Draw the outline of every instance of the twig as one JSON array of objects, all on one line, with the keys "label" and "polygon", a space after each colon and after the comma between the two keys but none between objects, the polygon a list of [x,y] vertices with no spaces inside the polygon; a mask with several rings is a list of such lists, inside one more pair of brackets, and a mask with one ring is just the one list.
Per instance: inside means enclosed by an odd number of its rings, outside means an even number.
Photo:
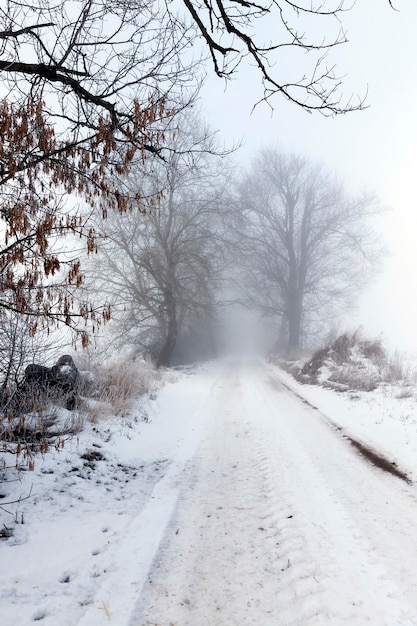
[{"label": "twig", "polygon": [[23,497],[20,496],[17,500],[7,502],[0,505],[0,510],[2,510],[7,513],[11,515],[15,514],[11,512],[4,508],[4,505],[8,506],[13,504],[17,504],[18,505],[22,502],[32,497],[32,495],[33,483],[30,488],[29,494],[27,496]]}]

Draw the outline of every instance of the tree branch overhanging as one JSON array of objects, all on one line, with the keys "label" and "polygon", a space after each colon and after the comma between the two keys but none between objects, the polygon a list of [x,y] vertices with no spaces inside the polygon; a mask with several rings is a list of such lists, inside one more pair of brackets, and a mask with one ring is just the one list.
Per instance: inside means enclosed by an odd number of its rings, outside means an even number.
[{"label": "tree branch overhanging", "polygon": [[[293,104],[309,112],[318,111],[327,115],[335,115],[364,108],[364,98],[359,98],[354,104],[352,98],[343,101],[340,93],[341,81],[331,67],[319,70],[323,62],[323,53],[347,42],[347,37],[340,25],[340,14],[347,10],[342,1],[335,9],[327,10],[321,4],[318,8],[301,6],[286,0],[275,0],[271,3],[266,1],[262,4],[248,1],[235,2],[228,6],[223,0],[207,0],[202,7],[193,0],[183,0],[208,48],[215,72],[219,76],[227,79],[234,75],[239,64],[245,59],[254,63],[264,88],[262,101],[270,102],[273,96],[280,94]],[[318,54],[310,74],[294,69],[294,76],[300,71],[300,78],[293,80],[284,79],[286,69],[291,62],[292,54],[298,50]],[[313,34],[319,19],[323,25],[318,36]],[[300,13],[308,17],[301,25],[302,31],[296,27],[300,22]],[[333,32],[328,41],[325,23]],[[263,27],[262,18],[268,19],[268,24]]]},{"label": "tree branch overhanging", "polygon": [[[216,74],[227,79],[235,76],[244,62],[254,63],[263,91],[262,101],[270,102],[277,94],[306,111],[334,115],[363,108],[363,100],[341,102],[341,83],[332,67],[326,67],[323,54],[347,41],[338,17],[345,9],[343,0],[332,10],[325,10],[325,3],[303,7],[294,0],[183,0],[183,5],[165,0],[40,0],[32,5],[18,0],[5,0],[0,6],[0,76],[3,80],[0,120],[0,221],[5,237],[0,255],[2,277],[8,275],[5,306],[23,312],[23,305],[46,316],[49,308],[30,308],[23,287],[30,285],[34,294],[40,293],[42,281],[50,276],[55,262],[49,255],[49,239],[55,240],[57,228],[60,235],[82,232],[89,253],[95,252],[97,233],[84,228],[77,211],[63,219],[60,206],[55,214],[55,200],[65,195],[82,197],[91,208],[97,205],[123,213],[141,204],[140,189],[134,197],[119,184],[120,177],[126,176],[135,159],[144,163],[150,155],[172,157],[168,130],[174,117],[193,101],[201,80],[201,60],[210,57]],[[45,306],[60,304],[63,319],[70,322],[72,302],[66,292],[81,279],[74,260],[73,273],[62,286],[61,299],[51,284],[45,291]],[[304,51],[299,74],[289,71],[291,56]],[[334,29],[328,37],[325,26],[319,37],[311,36],[313,24],[330,24]],[[262,25],[273,21],[277,38],[273,41]],[[34,247],[18,246],[26,237],[34,242]],[[81,318],[85,319],[93,309],[83,306]],[[315,58],[317,62],[304,66],[305,59]],[[183,149],[193,155],[194,147],[188,146]],[[16,279],[15,296],[12,288]]]}]

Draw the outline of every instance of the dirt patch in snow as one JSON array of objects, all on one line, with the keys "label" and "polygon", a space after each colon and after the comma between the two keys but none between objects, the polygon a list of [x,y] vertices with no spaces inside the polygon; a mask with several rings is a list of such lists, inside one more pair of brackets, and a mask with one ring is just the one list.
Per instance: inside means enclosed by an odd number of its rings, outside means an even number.
[{"label": "dirt patch in snow", "polygon": [[346,438],[353,447],[365,458],[376,467],[397,477],[404,481],[408,484],[412,484],[411,479],[397,467],[396,463],[389,460],[380,454],[371,449],[360,442],[348,436]]}]

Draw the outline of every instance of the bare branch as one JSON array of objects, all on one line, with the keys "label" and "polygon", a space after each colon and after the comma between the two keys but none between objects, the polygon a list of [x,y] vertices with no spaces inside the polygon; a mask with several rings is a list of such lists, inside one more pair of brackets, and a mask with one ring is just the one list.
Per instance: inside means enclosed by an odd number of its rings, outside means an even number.
[{"label": "bare branch", "polygon": [[[347,9],[342,1],[335,9],[327,10],[321,6],[317,8],[302,6],[286,0],[275,0],[271,3],[266,1],[262,4],[249,1],[235,1],[229,6],[222,0],[205,0],[203,7],[194,0],[183,0],[198,28],[208,48],[215,72],[220,77],[229,78],[236,72],[239,65],[245,57],[253,61],[258,70],[264,89],[263,101],[270,101],[273,95],[280,94],[294,104],[309,112],[318,111],[324,114],[339,114],[364,108],[364,102],[361,98],[354,104],[350,100],[343,102],[339,93],[341,81],[332,70],[318,71],[323,61],[322,53],[347,42],[346,36],[340,25],[339,15]],[[309,80],[307,73],[298,80],[289,81],[282,78],[285,73],[282,69],[288,67],[288,55],[299,50],[319,54]],[[268,40],[265,34],[263,42],[261,36],[253,27],[256,19],[262,25],[261,18],[267,19],[269,24],[275,19],[274,31],[270,31],[275,40]],[[307,35],[310,26],[311,33],[315,33],[314,26],[319,18],[323,24],[322,37],[317,41]],[[307,18],[302,22],[307,32],[297,30],[300,24],[299,13]],[[329,29],[326,30],[326,23],[334,32],[327,41]],[[287,56],[283,57],[276,55],[284,52]],[[259,33],[264,32],[261,26]]]},{"label": "bare branch", "polygon": [[35,31],[42,28],[47,28],[55,25],[51,22],[48,23],[33,25],[22,28],[17,30],[13,30],[9,29],[9,30],[0,31],[0,39],[14,38],[16,39],[20,36],[24,34],[35,34]]}]

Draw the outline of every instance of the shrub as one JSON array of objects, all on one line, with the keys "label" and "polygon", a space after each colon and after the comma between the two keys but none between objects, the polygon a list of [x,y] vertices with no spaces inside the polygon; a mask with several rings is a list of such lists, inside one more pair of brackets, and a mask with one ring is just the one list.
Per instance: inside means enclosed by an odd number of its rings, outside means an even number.
[{"label": "shrub", "polygon": [[316,351],[301,369],[301,380],[314,384],[323,384],[341,390],[351,390],[371,391],[383,380],[387,365],[387,355],[379,339],[368,340],[363,338],[360,329],[353,332],[345,332],[328,341],[325,346]]},{"label": "shrub", "polygon": [[89,366],[93,369],[89,372],[81,371],[81,388],[84,392],[84,407],[90,419],[94,422],[102,416],[119,415],[125,415],[129,413],[135,399],[156,388],[162,376],[161,371],[156,369],[152,362],[144,359],[134,359],[136,360],[120,361],[105,366],[101,365]]}]

